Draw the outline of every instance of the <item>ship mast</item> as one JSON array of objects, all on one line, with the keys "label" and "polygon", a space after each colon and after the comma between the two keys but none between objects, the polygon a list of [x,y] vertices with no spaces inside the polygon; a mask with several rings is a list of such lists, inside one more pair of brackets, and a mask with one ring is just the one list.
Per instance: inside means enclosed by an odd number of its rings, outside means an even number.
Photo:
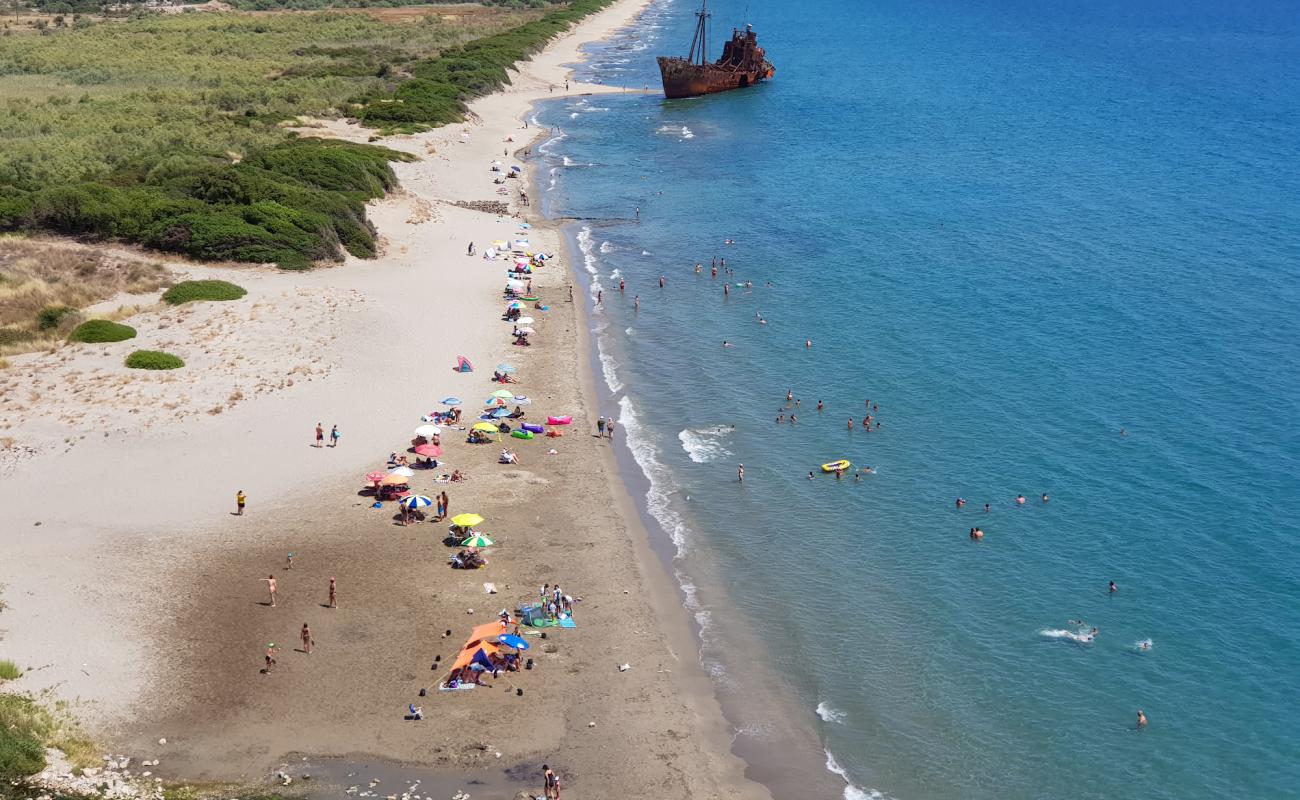
[{"label": "ship mast", "polygon": [[[688,56],[688,63],[703,65],[707,63],[707,20],[711,16],[707,11],[707,0],[703,0],[701,10],[696,12],[697,20],[697,26],[692,40],[690,52]],[[699,61],[695,60],[698,47]]]}]

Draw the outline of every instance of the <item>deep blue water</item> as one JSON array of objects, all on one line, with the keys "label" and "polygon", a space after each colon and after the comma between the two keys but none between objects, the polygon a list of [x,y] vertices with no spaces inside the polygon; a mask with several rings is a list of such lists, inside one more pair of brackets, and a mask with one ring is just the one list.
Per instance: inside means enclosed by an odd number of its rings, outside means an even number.
[{"label": "deep blue water", "polygon": [[[696,563],[714,565],[697,599],[720,682],[744,684],[746,670],[723,653],[729,631],[750,631],[857,793],[876,790],[894,798],[1300,798],[1300,433],[1300,7],[1295,2],[930,0],[753,4],[714,0],[714,50],[747,11],[779,72],[769,85],[709,98],[668,102],[653,93],[562,100],[538,114],[564,134],[543,149],[549,213],[600,220],[575,227],[604,300],[592,317],[628,443],[652,481],[647,506],[680,545],[685,580]],[[687,49],[694,3],[659,0],[638,29],[595,49],[587,73],[611,84],[658,87],[653,54]],[[806,473],[841,456],[878,471],[859,482]],[[1073,618],[1101,628],[1090,645],[1043,635]],[[774,423],[789,388],[801,401],[797,425]],[[862,432],[866,398],[879,405],[880,431]],[[708,275],[715,255],[736,274]],[[772,735],[759,721],[745,735]]]}]

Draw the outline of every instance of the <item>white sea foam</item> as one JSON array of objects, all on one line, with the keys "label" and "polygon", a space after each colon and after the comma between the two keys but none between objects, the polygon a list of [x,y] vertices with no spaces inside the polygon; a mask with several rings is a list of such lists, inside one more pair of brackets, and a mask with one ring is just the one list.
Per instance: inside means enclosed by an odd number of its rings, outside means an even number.
[{"label": "white sea foam", "polygon": [[630,336],[634,335],[634,327],[627,327],[624,331],[625,335]]},{"label": "white sea foam", "polygon": [[603,254],[607,254],[615,251],[618,248],[609,241],[605,241],[601,243],[599,248],[599,252]]},{"label": "white sea foam", "polygon": [[653,254],[649,251],[645,250],[643,249],[641,252],[641,256],[649,256]]},{"label": "white sea foam", "polygon": [[832,707],[823,701],[818,704],[816,708],[817,715],[825,722],[842,723],[845,718],[845,713]]},{"label": "white sea foam", "polygon": [[663,125],[656,129],[656,132],[662,135],[676,136],[681,140],[692,139],[696,135],[686,126]]},{"label": "white sea foam", "polygon": [[579,117],[580,116],[579,112],[573,112],[569,114],[570,119],[575,119]]},{"label": "white sea foam", "polygon": [[603,376],[607,386],[610,391],[616,393],[620,392],[624,386],[617,373],[617,363],[613,357],[607,353],[598,340],[597,342],[598,358],[601,364]]},{"label": "white sea foam", "polygon": [[[576,237],[579,249],[582,254],[583,265],[589,274],[594,276],[598,275],[597,260],[593,253],[594,245],[591,228],[585,225],[579,232]],[[592,288],[596,288],[595,281]]]},{"label": "white sea foam", "polygon": [[880,792],[873,790],[867,790],[853,784],[844,768],[838,763],[828,748],[823,751],[827,757],[826,766],[827,770],[839,776],[844,780],[846,785],[843,794],[844,800],[888,800],[887,796]]},{"label": "white sea foam", "polygon": [[619,423],[623,431],[625,440],[636,462],[648,479],[650,486],[646,493],[647,509],[674,543],[679,557],[685,554],[687,545],[687,528],[683,519],[672,507],[671,498],[676,489],[671,471],[660,461],[656,447],[649,437],[637,414],[635,407],[630,397],[624,396],[619,400],[620,410]]},{"label": "white sea foam", "polygon": [[563,166],[568,167],[575,166],[577,162],[575,162],[569,157],[566,154],[562,159]]},{"label": "white sea foam", "polygon": [[723,446],[722,440],[733,430],[730,426],[719,426],[700,428],[688,428],[679,432],[678,437],[683,449],[694,463],[705,463],[718,460],[732,453]]},{"label": "white sea foam", "polygon": [[1089,644],[1094,641],[1094,637],[1089,633],[1085,631],[1074,631],[1063,629],[1044,629],[1039,631],[1040,635],[1049,638],[1064,639],[1084,644]]}]

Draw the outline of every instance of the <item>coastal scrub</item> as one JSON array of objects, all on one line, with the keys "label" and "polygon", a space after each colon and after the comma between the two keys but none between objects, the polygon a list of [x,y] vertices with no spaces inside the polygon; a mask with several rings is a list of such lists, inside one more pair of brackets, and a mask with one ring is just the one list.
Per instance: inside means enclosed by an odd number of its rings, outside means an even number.
[{"label": "coastal scrub", "polygon": [[125,360],[125,366],[135,369],[156,370],[164,370],[177,369],[184,366],[184,360],[174,355],[159,351],[137,350],[130,354]]},{"label": "coastal scrub", "polygon": [[74,329],[69,336],[70,341],[86,343],[106,343],[123,341],[136,337],[136,330],[130,326],[102,319],[84,321]]},{"label": "coastal scrub", "polygon": [[180,282],[169,289],[161,296],[164,302],[173,305],[179,305],[190,302],[203,301],[226,301],[237,300],[247,295],[247,290],[235,284],[220,280],[194,280]]}]

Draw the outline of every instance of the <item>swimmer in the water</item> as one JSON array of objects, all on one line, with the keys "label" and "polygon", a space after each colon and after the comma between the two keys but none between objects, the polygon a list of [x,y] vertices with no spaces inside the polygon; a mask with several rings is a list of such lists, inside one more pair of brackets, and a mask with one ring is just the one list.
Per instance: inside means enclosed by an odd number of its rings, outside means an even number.
[{"label": "swimmer in the water", "polygon": [[817,403],[817,410],[820,412],[824,410],[824,406],[823,401],[819,399]]},{"label": "swimmer in the water", "polygon": [[852,431],[853,427],[853,419],[854,418],[850,417],[847,422],[847,429]]},{"label": "swimmer in the water", "polygon": [[1116,583],[1113,580],[1108,583],[1108,593],[1112,594],[1117,592],[1118,590]]},{"label": "swimmer in the water", "polygon": [[963,508],[966,502],[964,498],[958,497],[955,502],[956,508]]},{"label": "swimmer in the water", "polygon": [[1151,649],[1151,643],[1149,640],[1145,640],[1140,642],[1138,646],[1141,651],[1147,651]]},{"label": "swimmer in the water", "polygon": [[805,347],[809,350],[812,346],[812,344],[811,339],[806,339],[805,343]]},{"label": "swimmer in the water", "polygon": [[984,510],[987,514],[991,509],[990,504],[985,502],[984,506]]},{"label": "swimmer in the water", "polygon": [[1017,495],[1015,502],[1019,505],[1024,505],[1026,501],[1025,497],[1022,495]]},{"label": "swimmer in the water", "polygon": [[1148,723],[1146,716],[1142,710],[1137,710],[1137,727],[1140,728],[1146,727]]},{"label": "swimmer in the water", "polygon": [[793,401],[793,396],[792,389],[787,391],[786,400],[787,405]]},{"label": "swimmer in the water", "polygon": [[723,340],[725,341],[721,344],[725,348],[730,348],[734,346],[727,340]]},{"label": "swimmer in the water", "polygon": [[1041,498],[1041,502],[1046,503],[1050,500],[1047,493],[1042,493]]},{"label": "swimmer in the water", "polygon": [[809,481],[814,479],[814,474],[811,470],[808,473],[808,477]]}]

